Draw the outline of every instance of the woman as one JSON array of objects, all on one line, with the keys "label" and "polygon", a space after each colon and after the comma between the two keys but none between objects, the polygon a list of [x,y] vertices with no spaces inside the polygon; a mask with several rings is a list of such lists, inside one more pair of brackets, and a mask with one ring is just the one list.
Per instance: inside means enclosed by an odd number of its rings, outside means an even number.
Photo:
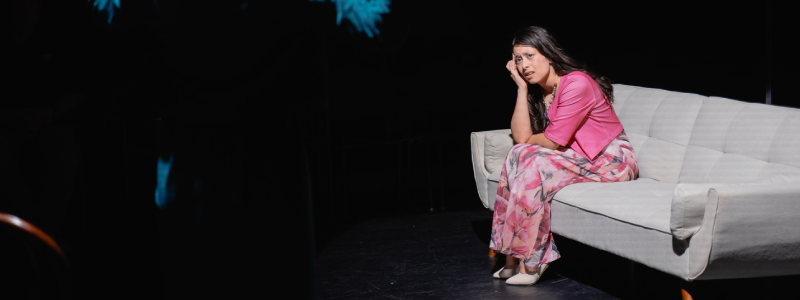
[{"label": "woman", "polygon": [[550,203],[556,193],[566,185],[582,182],[617,182],[637,179],[638,173],[636,156],[620,122],[611,105],[613,101],[613,88],[609,79],[595,75],[565,53],[548,31],[541,27],[531,26],[518,31],[512,42],[512,59],[505,65],[518,88],[516,103],[511,122],[512,137],[517,144],[510,150],[502,169],[495,203],[490,246],[496,252],[506,255],[506,265],[492,276],[503,279],[510,285],[530,285],[535,284],[549,264],[560,257],[550,232]]}]

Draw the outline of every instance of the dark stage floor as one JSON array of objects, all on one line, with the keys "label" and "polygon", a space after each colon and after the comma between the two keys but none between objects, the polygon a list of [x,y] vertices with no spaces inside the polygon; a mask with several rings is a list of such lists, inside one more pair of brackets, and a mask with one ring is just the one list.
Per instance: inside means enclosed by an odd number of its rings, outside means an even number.
[{"label": "dark stage floor", "polygon": [[[681,299],[680,280],[672,276],[559,236],[554,237],[563,257],[551,265],[537,284],[529,287],[509,286],[503,280],[493,279],[491,275],[504,258],[488,258],[488,242],[492,212],[488,210],[478,210],[414,215],[366,220],[344,232],[322,250],[315,262],[315,294],[317,299]],[[696,293],[694,299],[800,299],[795,286],[800,276],[740,280],[695,282]]]}]

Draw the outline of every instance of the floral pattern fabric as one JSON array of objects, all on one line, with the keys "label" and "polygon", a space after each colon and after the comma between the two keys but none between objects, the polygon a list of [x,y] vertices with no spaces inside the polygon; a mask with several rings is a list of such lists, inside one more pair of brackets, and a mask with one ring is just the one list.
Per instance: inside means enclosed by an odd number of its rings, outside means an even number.
[{"label": "floral pattern fabric", "polygon": [[494,208],[490,247],[500,253],[522,259],[528,269],[537,269],[540,264],[552,262],[560,257],[550,230],[550,204],[555,194],[562,188],[571,184],[590,181],[599,182],[615,182],[633,180],[638,177],[638,168],[634,151],[626,135],[624,129],[599,155],[595,161],[591,162],[570,148],[563,151],[548,149],[537,145],[525,144],[516,144],[509,152],[501,172]]}]

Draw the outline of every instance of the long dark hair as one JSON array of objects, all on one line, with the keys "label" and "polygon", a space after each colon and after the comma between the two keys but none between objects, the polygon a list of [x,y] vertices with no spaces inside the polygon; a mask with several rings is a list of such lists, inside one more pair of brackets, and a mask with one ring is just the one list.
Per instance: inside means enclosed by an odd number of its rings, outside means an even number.
[{"label": "long dark hair", "polygon": [[[557,75],[562,76],[574,71],[580,71],[585,73],[595,80],[599,85],[605,96],[606,102],[610,104],[613,103],[613,88],[611,79],[604,76],[600,76],[587,69],[586,65],[569,56],[561,47],[556,40],[546,29],[536,26],[528,26],[521,29],[515,33],[511,44],[512,52],[514,46],[529,46],[535,48],[551,62]],[[543,102],[543,90],[537,83],[528,89],[528,110],[532,129],[535,134],[543,132],[548,123],[546,115],[546,108]]]}]

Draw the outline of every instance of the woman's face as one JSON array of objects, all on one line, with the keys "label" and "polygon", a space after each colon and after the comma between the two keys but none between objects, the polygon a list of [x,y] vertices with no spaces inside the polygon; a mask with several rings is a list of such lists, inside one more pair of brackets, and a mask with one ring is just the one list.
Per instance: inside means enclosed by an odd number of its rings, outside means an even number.
[{"label": "woman's face", "polygon": [[513,56],[517,69],[523,78],[525,80],[530,84],[537,84],[544,85],[550,73],[550,61],[535,48],[528,46],[519,45],[513,47]]}]

